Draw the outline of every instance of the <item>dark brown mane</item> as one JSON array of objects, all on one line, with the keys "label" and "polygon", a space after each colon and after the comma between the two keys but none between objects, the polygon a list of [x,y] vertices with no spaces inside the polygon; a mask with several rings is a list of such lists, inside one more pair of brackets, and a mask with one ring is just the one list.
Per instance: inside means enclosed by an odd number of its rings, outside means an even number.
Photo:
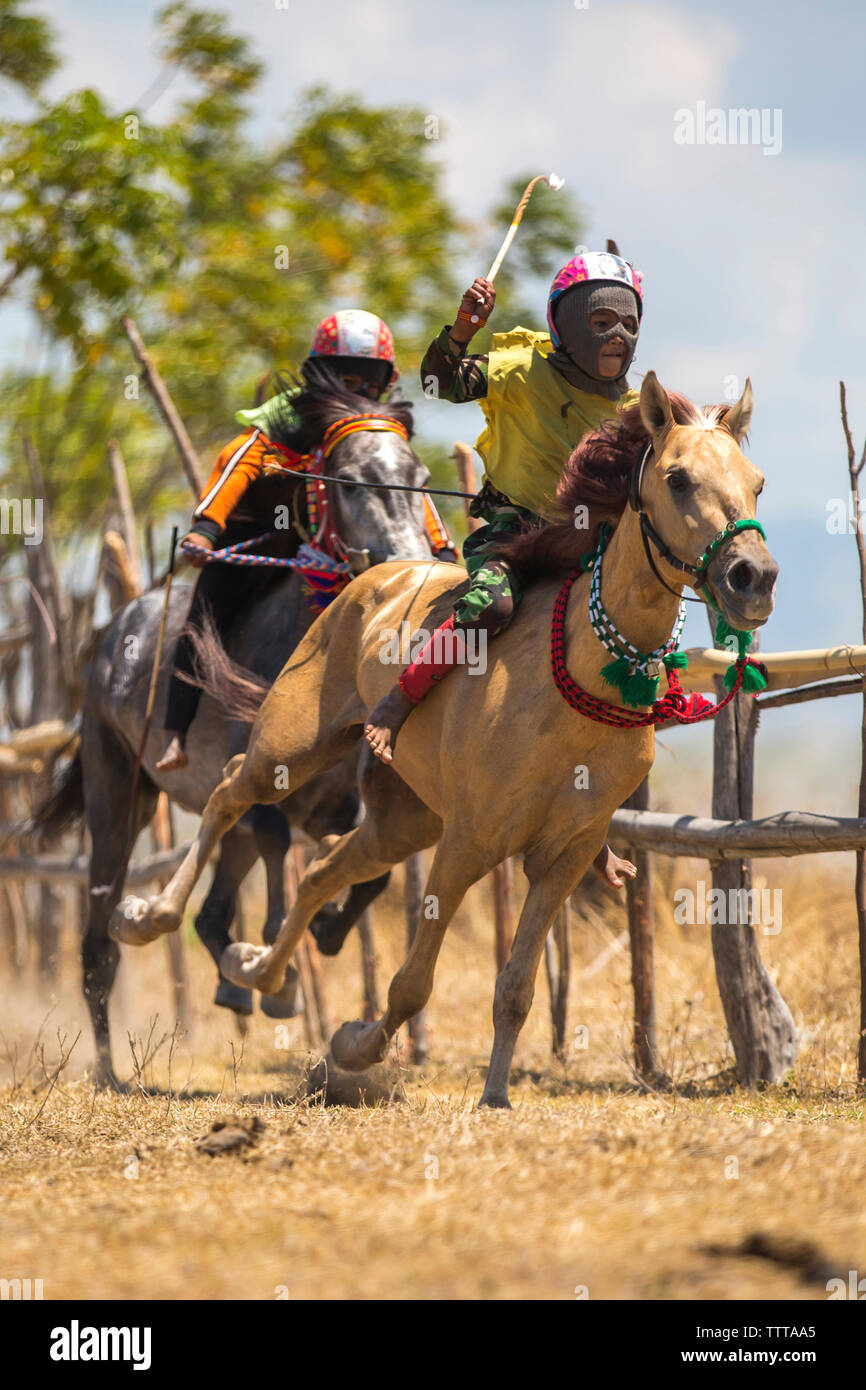
[{"label": "dark brown mane", "polygon": [[[542,523],[506,542],[499,553],[528,580],[542,576],[569,573],[576,567],[580,556],[596,546],[601,524],[606,521],[616,524],[627,504],[631,472],[639,453],[649,443],[649,435],[641,419],[639,401],[622,409],[617,418],[608,421],[582,439],[569,458],[556,492],[556,511],[564,519]],[[718,423],[728,407],[709,407],[702,411],[680,393],[668,392],[675,422],[682,425]],[[575,526],[577,507],[587,507],[589,521],[588,528]]]},{"label": "dark brown mane", "polygon": [[[347,389],[326,361],[321,359],[308,359],[302,364],[300,382],[282,373],[274,373],[272,380],[275,395],[300,385],[300,393],[286,398],[285,424],[278,419],[271,433],[276,442],[301,452],[307,452],[318,446],[327,428],[338,419],[366,414],[375,414],[397,422],[405,427],[410,439],[414,431],[412,403],[404,398],[399,386],[393,389],[387,399],[378,401],[356,394]],[[296,424],[297,419],[302,423],[299,431]]]}]

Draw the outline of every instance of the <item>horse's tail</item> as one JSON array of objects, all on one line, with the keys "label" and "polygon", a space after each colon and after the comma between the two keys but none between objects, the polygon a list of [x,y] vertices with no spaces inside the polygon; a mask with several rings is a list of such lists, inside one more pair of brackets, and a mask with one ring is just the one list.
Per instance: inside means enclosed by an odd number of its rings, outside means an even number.
[{"label": "horse's tail", "polygon": [[191,625],[187,630],[193,649],[194,677],[178,671],[179,678],[198,686],[210,696],[227,716],[242,723],[253,724],[271,684],[230,658],[224,648],[212,619],[205,613],[201,628]]},{"label": "horse's tail", "polygon": [[49,843],[56,840],[66,831],[77,827],[82,821],[85,809],[83,775],[80,748],[73,758],[54,781],[46,798],[38,807],[26,827],[26,833],[35,837],[41,842]]}]

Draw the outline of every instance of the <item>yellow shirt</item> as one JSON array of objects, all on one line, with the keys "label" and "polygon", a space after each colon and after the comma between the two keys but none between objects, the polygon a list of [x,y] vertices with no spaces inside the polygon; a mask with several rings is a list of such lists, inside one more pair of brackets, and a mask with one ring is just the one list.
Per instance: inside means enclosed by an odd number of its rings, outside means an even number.
[{"label": "yellow shirt", "polygon": [[555,516],[555,492],[569,455],[586,434],[598,428],[605,419],[615,418],[620,407],[638,400],[637,392],[629,391],[616,402],[573,386],[545,360],[554,350],[548,335],[517,327],[510,332],[494,335],[489,356],[487,396],[480,400],[487,424],[475,446],[485,463],[485,479],[515,503],[539,515]]}]

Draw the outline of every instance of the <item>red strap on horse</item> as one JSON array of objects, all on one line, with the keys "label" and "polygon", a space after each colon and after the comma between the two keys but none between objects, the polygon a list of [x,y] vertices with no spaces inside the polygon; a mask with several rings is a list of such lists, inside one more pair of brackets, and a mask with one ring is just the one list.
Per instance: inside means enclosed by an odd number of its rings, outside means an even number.
[{"label": "red strap on horse", "polygon": [[749,658],[741,658],[735,664],[736,673],[730,692],[717,703],[712,703],[699,694],[686,695],[683,691],[676,671],[666,668],[668,687],[666,694],[654,703],[648,713],[642,714],[634,710],[607,702],[586,692],[570,675],[565,662],[565,617],[570,588],[583,572],[578,569],[567,579],[558,593],[554,607],[551,630],[551,663],[554,682],[568,704],[590,720],[615,727],[626,728],[648,727],[673,720],[681,724],[693,724],[715,717],[741,689],[745,668],[756,664]]}]

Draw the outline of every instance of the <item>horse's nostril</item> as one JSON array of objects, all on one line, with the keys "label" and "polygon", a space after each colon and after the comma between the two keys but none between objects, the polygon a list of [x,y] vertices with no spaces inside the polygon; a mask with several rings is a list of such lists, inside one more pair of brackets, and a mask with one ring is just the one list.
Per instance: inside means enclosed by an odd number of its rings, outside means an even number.
[{"label": "horse's nostril", "polygon": [[756,567],[750,562],[746,560],[741,560],[731,567],[727,577],[730,587],[739,593],[748,593],[756,587],[760,576]]}]

